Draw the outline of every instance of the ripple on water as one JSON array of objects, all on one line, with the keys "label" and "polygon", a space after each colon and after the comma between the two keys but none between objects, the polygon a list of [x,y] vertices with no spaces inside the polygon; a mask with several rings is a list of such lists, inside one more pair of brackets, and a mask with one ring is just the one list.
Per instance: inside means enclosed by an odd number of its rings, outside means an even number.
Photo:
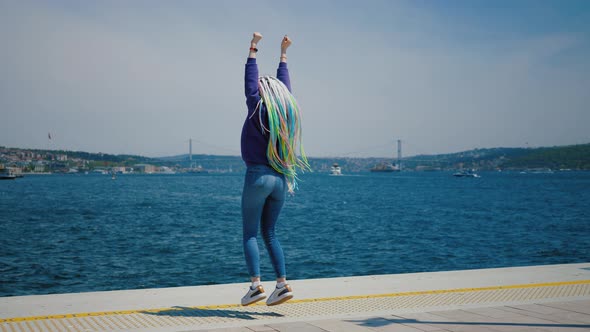
[{"label": "ripple on water", "polygon": [[[579,235],[590,233],[590,173],[571,173],[532,177],[490,173],[475,181],[454,178],[448,173],[404,173],[391,175],[378,174],[344,177],[330,177],[324,174],[305,174],[296,195],[288,198],[277,226],[277,233],[285,252],[289,277],[293,279],[465,269],[507,266],[580,262],[590,257],[590,239]],[[0,190],[0,233],[0,296],[213,284],[247,281],[247,275],[242,250],[240,206],[243,174],[193,176],[122,176],[115,181],[99,176],[76,176],[26,177]],[[269,257],[260,238],[261,270],[266,280],[274,277]]]}]

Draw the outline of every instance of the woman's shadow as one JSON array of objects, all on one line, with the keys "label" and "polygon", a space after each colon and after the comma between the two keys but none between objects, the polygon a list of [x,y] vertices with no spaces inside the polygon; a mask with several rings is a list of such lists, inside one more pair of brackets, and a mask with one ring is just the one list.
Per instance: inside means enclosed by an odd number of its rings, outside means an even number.
[{"label": "woman's shadow", "polygon": [[187,307],[175,306],[167,310],[149,311],[142,311],[141,313],[150,315],[180,317],[205,317],[228,318],[250,320],[254,320],[266,317],[284,317],[284,315],[278,313],[272,312],[236,311],[238,310],[222,309],[204,309]]}]

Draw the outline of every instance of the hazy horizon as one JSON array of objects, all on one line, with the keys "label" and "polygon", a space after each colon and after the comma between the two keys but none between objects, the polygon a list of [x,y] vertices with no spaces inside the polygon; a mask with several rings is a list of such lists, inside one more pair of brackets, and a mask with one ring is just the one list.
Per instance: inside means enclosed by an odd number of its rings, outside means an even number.
[{"label": "hazy horizon", "polygon": [[121,2],[31,1],[0,1],[0,146],[164,157],[188,153],[188,139],[193,138],[193,154],[240,155],[240,133],[246,112],[243,84],[243,72],[252,32],[259,31],[264,37],[258,48],[259,73],[275,75],[281,37],[287,33],[293,40],[288,59],[293,91],[303,110],[303,146],[310,157],[367,157],[388,158],[396,155],[396,139],[402,139],[404,156],[459,152],[477,148],[557,146],[590,143],[590,92],[590,1],[464,1],[442,2],[412,1],[302,1],[292,2],[260,1],[253,3],[230,1]]},{"label": "hazy horizon", "polygon": [[[519,147],[515,146],[515,147],[504,146],[483,148],[476,147],[472,149],[467,150],[453,151],[442,153],[415,154],[409,155],[403,154],[402,158],[409,158],[424,155],[436,155],[453,154],[484,149],[508,149],[517,148],[524,149],[528,148],[532,149],[541,148],[550,148],[571,146],[573,145],[553,145],[549,146],[541,146],[533,147],[529,146]],[[173,158],[183,156],[188,156],[189,152],[172,155],[152,156],[143,155],[135,153],[112,153],[105,151],[100,151],[94,152],[79,150],[71,150],[65,149],[66,152],[83,152],[100,154],[119,155],[131,155],[156,159],[161,158]],[[326,159],[333,158],[364,158],[368,159],[372,158],[379,159],[397,159],[397,151],[396,149],[395,154],[388,156],[340,156],[336,155],[332,156],[320,156],[308,155],[308,158]],[[221,157],[241,157],[240,155],[222,154],[198,153],[193,152],[193,156],[203,155]],[[34,150],[46,150],[41,148],[32,148],[7,146],[4,148],[13,148],[27,150],[27,149]],[[590,142],[586,143],[572,144],[575,145],[581,145],[590,144]],[[62,151],[60,150],[48,150],[51,151]]]}]

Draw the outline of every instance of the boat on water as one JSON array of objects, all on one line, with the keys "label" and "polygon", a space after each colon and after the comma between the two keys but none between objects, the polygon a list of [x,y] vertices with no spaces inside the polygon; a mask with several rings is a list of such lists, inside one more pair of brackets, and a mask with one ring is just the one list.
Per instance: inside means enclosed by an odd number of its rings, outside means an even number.
[{"label": "boat on water", "polygon": [[397,167],[390,163],[383,162],[376,165],[372,168],[369,170],[372,172],[398,172],[400,171],[399,167]]},{"label": "boat on water", "polygon": [[334,163],[331,168],[330,173],[331,176],[337,176],[342,175],[341,168],[338,163]]},{"label": "boat on water", "polygon": [[160,169],[159,174],[176,174],[176,172],[172,169],[169,167],[165,166],[161,166]]},{"label": "boat on water", "polygon": [[471,170],[461,170],[453,174],[453,176],[458,177],[464,177],[479,178],[480,176],[473,169]]},{"label": "boat on water", "polygon": [[554,173],[552,169],[548,168],[533,168],[528,170],[528,172],[532,174],[552,174]]},{"label": "boat on water", "polygon": [[[207,169],[206,171],[202,166],[203,165],[197,165],[194,163],[192,163],[189,169],[186,170],[186,172],[191,173],[207,173]],[[230,165],[230,169],[229,172],[232,172],[231,167]]]},{"label": "boat on water", "polygon": [[8,168],[3,168],[5,169],[0,169],[0,180],[12,180],[16,179],[17,176],[11,172],[12,171]]},{"label": "boat on water", "polygon": [[380,162],[370,169],[371,172],[401,172],[402,168],[402,151],[401,140],[397,139],[397,166],[392,163],[387,161]]}]

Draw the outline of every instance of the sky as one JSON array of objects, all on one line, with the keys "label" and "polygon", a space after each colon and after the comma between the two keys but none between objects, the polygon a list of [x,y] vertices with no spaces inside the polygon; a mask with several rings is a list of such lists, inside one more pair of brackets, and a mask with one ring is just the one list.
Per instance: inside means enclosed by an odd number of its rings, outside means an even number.
[{"label": "sky", "polygon": [[304,149],[309,157],[390,157],[396,154],[395,140],[402,140],[403,155],[450,153],[476,148],[551,146],[590,143],[590,1],[480,1],[476,0],[422,1],[261,1],[52,1],[0,0],[0,146],[143,155],[153,157],[188,153],[188,141],[192,138],[194,154],[239,155],[241,128],[247,112],[243,88],[244,65],[253,31],[264,34],[258,46],[258,62],[261,74],[276,75],[281,38],[286,34],[294,41],[287,54],[293,92],[301,107]]}]

